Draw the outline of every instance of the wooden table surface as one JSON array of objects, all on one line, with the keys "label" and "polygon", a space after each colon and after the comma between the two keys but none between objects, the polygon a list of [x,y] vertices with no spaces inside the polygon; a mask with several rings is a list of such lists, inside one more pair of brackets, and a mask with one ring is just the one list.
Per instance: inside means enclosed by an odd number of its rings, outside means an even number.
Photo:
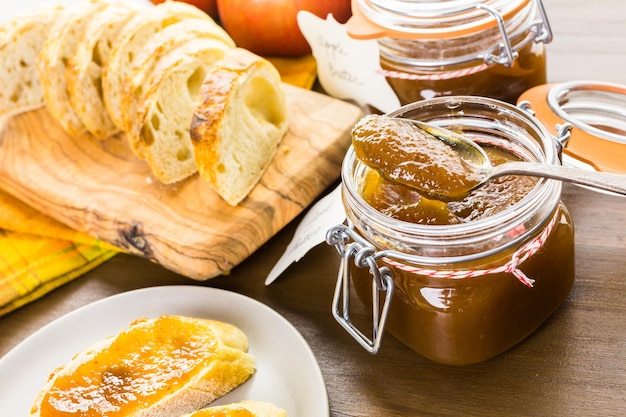
[{"label": "wooden table surface", "polygon": [[[626,413],[626,199],[597,193],[576,186],[564,185],[563,200],[572,214],[576,227],[576,280],[573,290],[561,308],[536,332],[516,347],[485,363],[464,367],[450,367],[429,362],[387,334],[380,352],[373,356],[363,350],[332,318],[330,307],[339,262],[335,249],[323,244],[312,250],[304,259],[293,265],[272,286],[264,287],[264,279],[287,246],[301,217],[297,218],[228,275],[204,282],[193,281],[137,257],[121,255],[37,301],[0,318],[0,357],[44,325],[84,305],[121,292],[145,287],[175,284],[200,285],[226,289],[254,297],[279,312],[299,330],[313,350],[326,381],[332,416],[618,416]],[[549,80],[553,82],[586,79],[626,83],[626,3],[621,0],[546,0],[546,6],[555,37],[548,49]],[[303,391],[307,387],[289,387]]]}]

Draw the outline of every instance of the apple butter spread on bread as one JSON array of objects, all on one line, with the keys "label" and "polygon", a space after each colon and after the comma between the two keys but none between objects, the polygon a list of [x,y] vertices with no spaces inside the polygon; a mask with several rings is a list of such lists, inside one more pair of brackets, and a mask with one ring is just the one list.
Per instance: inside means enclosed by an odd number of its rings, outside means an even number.
[{"label": "apple butter spread on bread", "polygon": [[52,373],[46,385],[40,392],[31,410],[31,416],[44,417],[71,416],[146,417],[177,417],[197,410],[232,390],[247,380],[255,371],[255,360],[247,353],[248,343],[246,335],[235,326],[217,321],[180,316],[164,316],[152,319],[143,319],[135,321],[126,329],[115,335],[101,341],[75,356],[68,364],[59,368]]}]

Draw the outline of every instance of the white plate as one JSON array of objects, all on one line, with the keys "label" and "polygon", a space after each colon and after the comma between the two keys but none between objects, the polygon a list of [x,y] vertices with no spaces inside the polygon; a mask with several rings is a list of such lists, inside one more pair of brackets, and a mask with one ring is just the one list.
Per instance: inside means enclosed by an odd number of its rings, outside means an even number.
[{"label": "white plate", "polygon": [[255,374],[243,384],[210,405],[226,404],[246,399],[268,401],[285,409],[290,417],[329,417],[329,403],[325,384],[320,368],[309,346],[297,330],[284,318],[266,305],[243,295],[213,288],[190,286],[164,286],[131,291],[107,298],[83,307],[43,327],[18,345],[0,360],[0,415],[5,416],[27,416],[38,391],[43,387],[50,372],[57,367],[66,363],[77,353],[95,342],[118,332],[133,320],[142,317],[156,317],[163,314],[182,315],[213,319],[231,323],[245,332],[249,340],[249,352],[255,357],[257,368]]}]

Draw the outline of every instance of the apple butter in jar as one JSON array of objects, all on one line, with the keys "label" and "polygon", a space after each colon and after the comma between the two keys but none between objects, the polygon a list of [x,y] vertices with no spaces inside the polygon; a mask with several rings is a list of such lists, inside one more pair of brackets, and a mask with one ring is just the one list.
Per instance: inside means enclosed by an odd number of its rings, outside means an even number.
[{"label": "apple butter in jar", "polygon": [[524,91],[546,82],[546,53],[544,44],[552,41],[552,32],[541,0],[526,0],[426,1],[352,0],[353,17],[347,23],[348,34],[355,39],[377,39],[380,50],[380,63],[383,74],[403,105],[420,100],[449,95],[474,95],[494,98],[514,104]]},{"label": "apple butter in jar", "polygon": [[[378,352],[385,330],[426,358],[443,364],[464,365],[485,361],[511,348],[534,332],[565,300],[573,286],[575,271],[573,222],[561,199],[561,182],[553,180],[520,176],[507,176],[495,179],[455,199],[440,199],[392,179],[382,169],[373,168],[357,156],[363,154],[357,136],[376,134],[397,142],[398,133],[393,124],[381,126],[372,118],[369,125],[358,122],[353,131],[353,145],[347,153],[342,166],[342,194],[348,222],[328,230],[327,243],[336,246],[342,258],[333,304],[333,314],[340,324],[370,353]],[[450,96],[413,103],[383,117],[415,119],[467,135],[484,149],[493,165],[518,160],[559,165],[560,147],[544,126],[525,110],[498,100],[472,96]],[[351,288],[372,312],[372,337],[350,320],[350,298]],[[367,150],[386,166],[401,170],[405,163],[391,147],[380,146]],[[410,149],[409,144],[399,143],[398,148]],[[450,174],[452,182],[463,172]]]}]

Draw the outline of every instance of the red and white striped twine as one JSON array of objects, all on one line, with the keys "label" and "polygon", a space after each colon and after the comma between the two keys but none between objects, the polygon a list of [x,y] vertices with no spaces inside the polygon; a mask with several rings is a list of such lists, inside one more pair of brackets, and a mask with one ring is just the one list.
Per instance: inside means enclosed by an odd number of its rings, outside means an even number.
[{"label": "red and white striped twine", "polygon": [[532,287],[535,280],[528,277],[518,268],[520,264],[539,251],[546,241],[556,223],[558,215],[555,215],[544,229],[541,234],[523,246],[514,253],[506,264],[497,267],[481,270],[436,270],[409,266],[386,257],[382,258],[385,262],[394,267],[403,271],[427,276],[437,278],[445,278],[456,279],[471,278],[488,274],[507,273],[511,273],[521,282],[528,287]]},{"label": "red and white striped twine", "polygon": [[450,71],[434,74],[418,74],[381,69],[377,69],[377,73],[389,78],[395,78],[409,80],[426,80],[433,81],[450,79],[463,77],[469,75],[485,70],[489,66],[486,64],[482,64],[477,66],[462,69],[454,71]]}]

